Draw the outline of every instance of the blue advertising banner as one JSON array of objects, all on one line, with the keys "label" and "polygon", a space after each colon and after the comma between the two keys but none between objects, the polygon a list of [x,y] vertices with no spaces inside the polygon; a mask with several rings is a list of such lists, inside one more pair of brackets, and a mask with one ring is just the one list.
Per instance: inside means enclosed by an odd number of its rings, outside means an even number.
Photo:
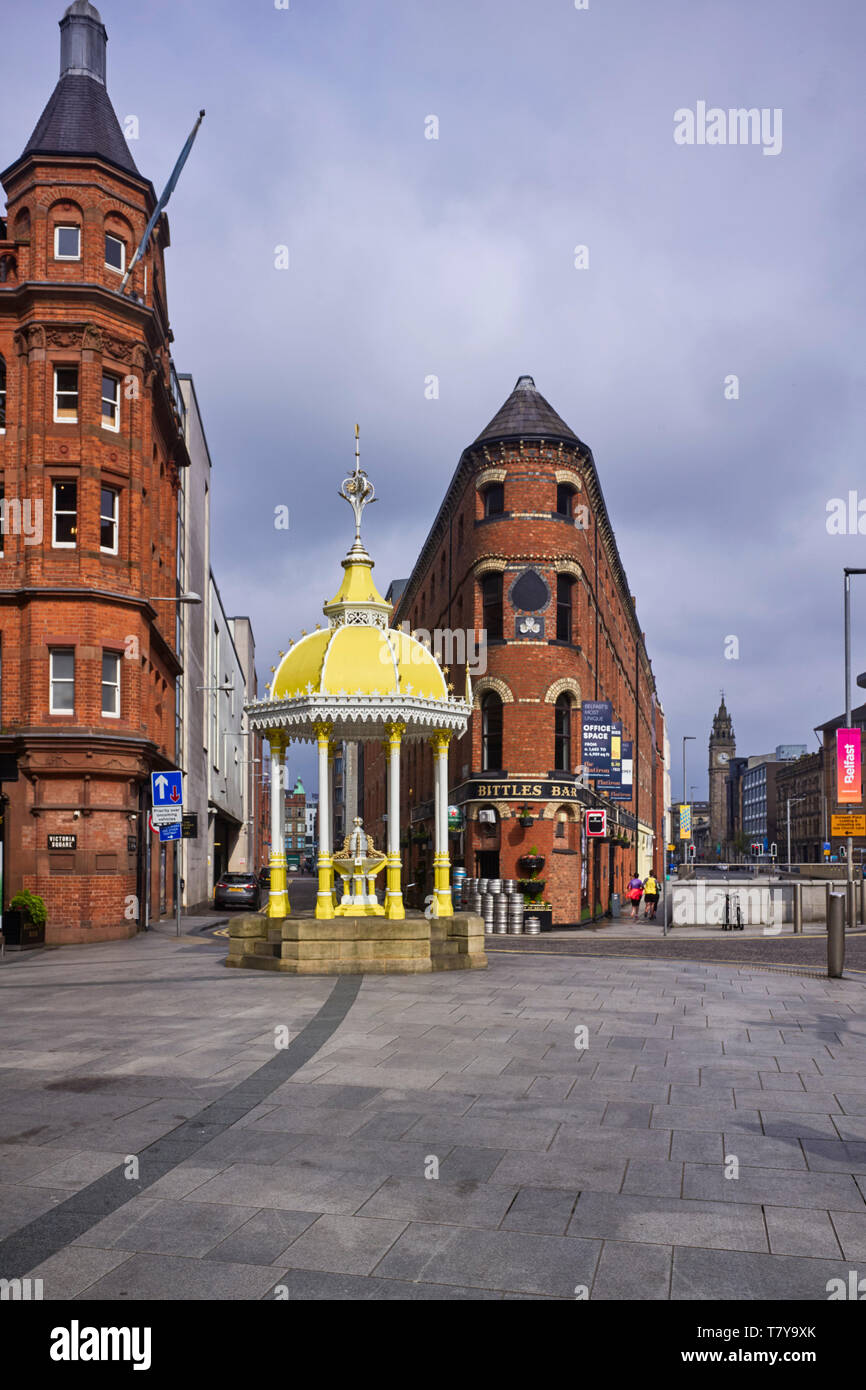
[{"label": "blue advertising banner", "polygon": [[612,722],[612,706],[610,701],[583,701],[582,706],[582,763],[589,777],[606,776],[610,774]]},{"label": "blue advertising banner", "polygon": [[633,793],[633,740],[622,740],[620,790],[611,792],[610,799],[614,801],[631,801]]},{"label": "blue advertising banner", "polygon": [[606,792],[620,789],[622,784],[622,721],[617,720],[611,722],[611,748],[609,773],[596,780],[596,791]]}]

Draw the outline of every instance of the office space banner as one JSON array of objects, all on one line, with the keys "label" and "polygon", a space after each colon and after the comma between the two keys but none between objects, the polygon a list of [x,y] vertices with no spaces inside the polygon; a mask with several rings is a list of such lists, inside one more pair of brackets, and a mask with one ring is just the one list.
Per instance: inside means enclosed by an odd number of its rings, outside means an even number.
[{"label": "office space banner", "polygon": [[611,723],[611,744],[610,767],[609,773],[596,780],[596,790],[601,792],[618,791],[622,788],[622,762],[624,745],[622,738],[622,721],[614,720]]},{"label": "office space banner", "polygon": [[582,706],[582,763],[590,777],[607,776],[610,772],[612,728],[612,705],[610,701],[583,701]]}]

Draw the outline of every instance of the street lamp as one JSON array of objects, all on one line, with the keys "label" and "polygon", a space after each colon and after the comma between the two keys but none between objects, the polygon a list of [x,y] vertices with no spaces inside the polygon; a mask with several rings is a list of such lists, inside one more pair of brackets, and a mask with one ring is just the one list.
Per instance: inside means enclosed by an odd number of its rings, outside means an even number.
[{"label": "street lamp", "polygon": [[155,602],[170,602],[182,604],[200,604],[202,600],[201,596],[193,592],[183,594],[174,596],[150,596],[147,601],[152,603]]},{"label": "street lamp", "polygon": [[[683,736],[682,741],[682,757],[683,779],[683,804],[687,804],[686,787],[686,741],[695,741],[696,736]],[[687,847],[683,852],[683,863],[688,858]],[[682,844],[682,827],[680,823],[680,839]]]},{"label": "street lamp", "polygon": [[[866,574],[865,568],[844,567],[844,599],[845,685],[846,728],[851,729],[851,692],[850,617],[850,578],[852,574]],[[853,876],[853,837],[849,834],[846,838],[846,874],[847,884],[846,903],[849,927],[854,927],[855,921]]]}]

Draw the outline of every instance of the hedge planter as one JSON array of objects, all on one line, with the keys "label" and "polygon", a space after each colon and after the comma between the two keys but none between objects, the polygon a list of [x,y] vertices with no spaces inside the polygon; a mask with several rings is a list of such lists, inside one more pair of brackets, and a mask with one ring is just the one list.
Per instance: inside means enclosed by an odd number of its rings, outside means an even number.
[{"label": "hedge planter", "polygon": [[35,924],[26,913],[17,909],[8,909],[3,913],[2,928],[6,945],[9,949],[22,950],[45,946],[45,923]]},{"label": "hedge planter", "polygon": [[531,876],[538,874],[545,864],[545,857],[537,854],[528,854],[520,857],[519,864],[525,867]]},{"label": "hedge planter", "polygon": [[546,881],[542,879],[519,879],[518,886],[526,901],[533,902],[542,896],[543,891]]}]

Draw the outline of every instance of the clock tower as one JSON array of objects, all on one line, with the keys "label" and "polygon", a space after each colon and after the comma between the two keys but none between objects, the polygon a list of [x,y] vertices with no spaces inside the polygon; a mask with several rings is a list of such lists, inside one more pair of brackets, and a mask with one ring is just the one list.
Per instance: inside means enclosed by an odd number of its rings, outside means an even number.
[{"label": "clock tower", "polygon": [[720,706],[713,720],[712,732],[709,741],[709,767],[710,857],[717,854],[716,846],[721,845],[721,854],[726,854],[727,828],[727,801],[726,784],[730,760],[735,754],[735,737],[730,715],[725,706],[724,693],[722,692]]}]

